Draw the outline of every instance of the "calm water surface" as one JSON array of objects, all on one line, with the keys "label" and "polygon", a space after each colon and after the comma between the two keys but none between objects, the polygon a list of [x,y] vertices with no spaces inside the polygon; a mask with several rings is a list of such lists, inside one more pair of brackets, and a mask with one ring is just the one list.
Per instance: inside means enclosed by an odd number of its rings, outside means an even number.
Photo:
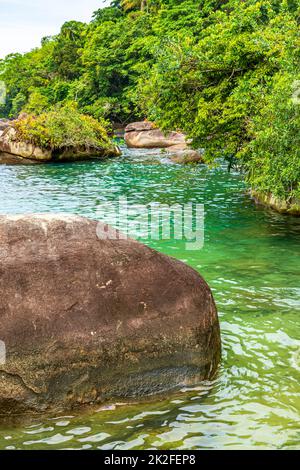
[{"label": "calm water surface", "polygon": [[256,207],[245,194],[242,178],[236,174],[229,175],[224,168],[210,170],[203,166],[184,166],[167,164],[161,156],[128,150],[122,158],[104,162],[35,166],[0,166],[0,213],[47,212],[68,212],[95,217],[97,206],[104,201],[114,201],[120,196],[126,196],[129,202],[145,204],[154,201],[167,204],[194,202],[205,204],[205,244],[203,250],[186,252],[184,242],[174,241],[149,242],[154,248],[182,260],[201,272],[213,289],[220,316],[223,345],[223,360],[217,379],[193,389],[183,389],[168,396],[138,403],[115,403],[75,416],[56,416],[17,425],[0,425],[0,449],[179,449],[300,449],[299,411],[300,407],[300,315],[300,220]]}]

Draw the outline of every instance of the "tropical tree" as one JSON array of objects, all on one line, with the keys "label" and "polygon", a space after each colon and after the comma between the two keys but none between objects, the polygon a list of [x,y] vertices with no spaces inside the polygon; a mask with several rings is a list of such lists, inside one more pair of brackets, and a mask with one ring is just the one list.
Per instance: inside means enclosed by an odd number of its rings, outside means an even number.
[{"label": "tropical tree", "polygon": [[81,58],[80,50],[84,44],[84,38],[83,34],[85,30],[86,26],[83,22],[71,21],[65,23],[62,27],[60,33],[56,38],[54,52],[53,56],[58,74],[65,79],[72,80],[80,76],[81,66],[80,56]]},{"label": "tropical tree", "polygon": [[299,105],[291,101],[294,83],[299,83],[300,58],[299,0],[115,0],[106,8],[97,10],[89,25],[74,21],[66,22],[57,36],[43,39],[40,47],[26,54],[12,54],[0,62],[0,80],[4,81],[7,91],[5,104],[0,105],[0,116],[16,117],[22,110],[36,115],[43,114],[58,104],[63,106],[70,101],[78,103],[78,112],[124,124],[134,120],[147,117],[166,130],[179,128],[186,132],[196,146],[205,149],[205,158],[209,164],[219,157],[227,159],[230,167],[234,165],[242,168],[252,188],[288,200],[300,197],[299,180]]},{"label": "tropical tree", "polygon": [[124,10],[127,11],[135,9],[141,9],[139,10],[144,11],[147,9],[148,5],[148,1],[146,0],[121,0],[121,5]]}]

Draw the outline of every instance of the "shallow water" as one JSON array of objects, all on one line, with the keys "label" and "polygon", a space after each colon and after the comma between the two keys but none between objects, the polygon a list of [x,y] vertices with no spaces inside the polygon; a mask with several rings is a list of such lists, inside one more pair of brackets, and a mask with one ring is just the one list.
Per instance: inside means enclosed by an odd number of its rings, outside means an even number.
[{"label": "shallow water", "polygon": [[284,216],[255,206],[245,193],[243,181],[238,174],[228,174],[223,167],[210,170],[203,166],[183,166],[170,164],[156,152],[127,151],[122,158],[103,162],[34,166],[0,166],[0,213],[45,212],[69,212],[94,217],[99,203],[106,201],[114,201],[120,196],[126,196],[129,202],[145,204],[153,201],[168,204],[195,202],[205,204],[205,242],[203,250],[186,251],[184,241],[151,241],[150,245],[187,263],[199,271],[212,287],[220,315],[223,347],[222,365],[215,381],[195,388],[176,391],[168,396],[138,403],[122,403],[112,404],[75,416],[57,416],[38,420],[25,424],[0,426],[0,449],[245,449],[300,449],[299,411],[300,407],[300,281],[300,219]]}]

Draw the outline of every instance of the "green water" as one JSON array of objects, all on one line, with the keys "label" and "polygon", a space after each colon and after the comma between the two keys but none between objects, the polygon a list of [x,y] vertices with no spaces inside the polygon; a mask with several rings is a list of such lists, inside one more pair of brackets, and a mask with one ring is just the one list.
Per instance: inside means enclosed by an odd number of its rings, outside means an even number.
[{"label": "green water", "polygon": [[245,194],[243,182],[238,174],[228,175],[224,168],[209,170],[203,166],[181,166],[168,164],[158,156],[132,151],[120,159],[103,162],[39,166],[0,166],[0,213],[43,212],[70,212],[93,217],[99,204],[104,201],[114,201],[120,196],[126,196],[129,202],[146,204],[153,201],[170,204],[192,202],[205,203],[205,244],[203,250],[186,252],[184,243],[177,241],[149,242],[154,248],[182,260],[201,272],[213,289],[220,316],[223,347],[223,358],[218,376],[214,382],[201,384],[198,388],[177,391],[168,396],[138,403],[115,403],[75,416],[55,416],[17,425],[0,426],[0,449],[7,449],[211,449],[300,449],[299,411],[300,407],[300,318],[300,261],[299,257],[300,219],[282,216],[255,206]]}]

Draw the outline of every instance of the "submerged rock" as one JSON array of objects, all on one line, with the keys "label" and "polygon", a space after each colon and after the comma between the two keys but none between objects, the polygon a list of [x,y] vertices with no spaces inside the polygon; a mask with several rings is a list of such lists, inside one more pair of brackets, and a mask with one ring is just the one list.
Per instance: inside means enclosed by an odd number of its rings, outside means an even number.
[{"label": "submerged rock", "polygon": [[173,161],[175,163],[181,164],[194,163],[204,163],[203,155],[198,151],[190,148],[189,149],[187,145],[178,145],[167,148],[166,150],[169,159]]},{"label": "submerged rock", "polygon": [[183,263],[155,251],[133,240],[104,240],[97,237],[98,222],[76,216],[56,215],[0,216],[0,339],[6,350],[6,359],[0,366],[0,414],[10,414],[71,408],[83,404],[100,403],[110,398],[146,396],[212,377],[216,371],[220,358],[220,333],[217,313],[212,294],[207,284],[197,272]]}]

